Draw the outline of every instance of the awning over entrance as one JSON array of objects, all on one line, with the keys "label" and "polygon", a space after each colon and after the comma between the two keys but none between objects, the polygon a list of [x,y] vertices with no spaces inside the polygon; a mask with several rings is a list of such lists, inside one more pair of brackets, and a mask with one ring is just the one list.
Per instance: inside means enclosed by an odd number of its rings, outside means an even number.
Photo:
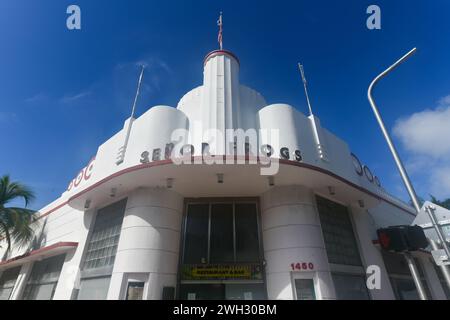
[{"label": "awning over entrance", "polygon": [[40,260],[41,258],[53,256],[62,253],[67,252],[73,249],[77,248],[78,244],[77,242],[59,242],[52,245],[33,250],[21,255],[0,262],[0,268],[16,266],[30,261]]}]

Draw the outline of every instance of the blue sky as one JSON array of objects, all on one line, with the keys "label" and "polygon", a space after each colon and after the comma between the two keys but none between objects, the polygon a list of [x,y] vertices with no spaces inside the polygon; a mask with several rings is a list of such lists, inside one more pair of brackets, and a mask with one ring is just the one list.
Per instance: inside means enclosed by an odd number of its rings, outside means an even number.
[{"label": "blue sky", "polygon": [[[206,53],[216,48],[218,11],[224,11],[224,46],[238,55],[241,61],[241,82],[261,92],[269,103],[289,103],[305,113],[307,109],[296,64],[299,60],[305,65],[313,107],[323,126],[348,142],[353,152],[377,174],[386,189],[397,196],[407,199],[390,154],[379,131],[366,97],[367,87],[373,77],[413,47],[418,47],[418,53],[382,82],[376,90],[376,96],[387,126],[396,133],[395,138],[402,156],[407,163],[419,194],[426,198],[431,191],[439,197],[450,197],[450,152],[434,152],[433,143],[449,145],[450,136],[444,137],[446,123],[436,132],[418,132],[438,127],[433,124],[447,118],[450,102],[450,61],[450,2],[444,0],[422,1],[362,1],[222,1],[216,0],[174,1],[38,0],[5,0],[0,3],[0,124],[3,139],[0,161],[0,174],[9,173],[12,178],[30,185],[38,195],[32,207],[38,209],[58,197],[66,188],[69,182],[96,152],[98,146],[121,128],[129,114],[139,70],[137,64],[144,61],[149,65],[144,82],[144,88],[137,107],[138,116],[154,105],[162,104],[175,106],[184,93],[202,82],[202,61]],[[71,4],[80,5],[82,15],[82,30],[70,32],[66,27],[66,7]],[[382,30],[366,29],[366,8],[371,4],[380,5],[382,17]]]}]

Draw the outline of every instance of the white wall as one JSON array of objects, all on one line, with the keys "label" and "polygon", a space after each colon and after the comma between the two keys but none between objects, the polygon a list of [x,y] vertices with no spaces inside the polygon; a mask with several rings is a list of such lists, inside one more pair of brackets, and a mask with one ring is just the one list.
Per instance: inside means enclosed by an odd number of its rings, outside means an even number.
[{"label": "white wall", "polygon": [[380,268],[380,289],[375,289],[369,290],[371,296],[373,300],[395,300],[395,297],[387,272],[380,249],[373,244],[373,242],[376,238],[372,238],[371,225],[371,219],[366,210],[362,208],[352,206],[350,210],[354,227],[355,236],[358,243],[360,254],[365,270],[370,266],[376,266]]},{"label": "white wall", "polygon": [[147,299],[161,299],[163,286],[176,286],[179,252],[183,203],[183,198],[176,193],[166,189],[137,189],[129,195],[128,199],[117,252],[109,291],[107,299],[123,299],[125,293],[123,289],[127,287],[124,281],[126,274],[146,274],[149,278]]},{"label": "white wall", "polygon": [[310,190],[302,186],[286,186],[284,187],[276,187],[266,193],[262,196],[261,207],[262,227],[265,261],[266,259],[266,275],[268,295],[268,299],[293,299],[293,290],[291,278],[292,272],[290,263],[305,262],[312,262],[314,266],[314,274],[317,281],[317,299],[336,299],[335,294],[318,215],[313,196]]}]

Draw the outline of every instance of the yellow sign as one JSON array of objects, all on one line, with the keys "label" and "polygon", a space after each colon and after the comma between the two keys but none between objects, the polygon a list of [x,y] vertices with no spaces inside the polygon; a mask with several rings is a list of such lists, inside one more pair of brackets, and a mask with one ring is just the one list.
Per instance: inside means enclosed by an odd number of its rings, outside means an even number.
[{"label": "yellow sign", "polygon": [[257,279],[261,278],[261,267],[257,264],[217,264],[213,265],[183,265],[183,279],[188,280],[195,280],[228,279]]}]

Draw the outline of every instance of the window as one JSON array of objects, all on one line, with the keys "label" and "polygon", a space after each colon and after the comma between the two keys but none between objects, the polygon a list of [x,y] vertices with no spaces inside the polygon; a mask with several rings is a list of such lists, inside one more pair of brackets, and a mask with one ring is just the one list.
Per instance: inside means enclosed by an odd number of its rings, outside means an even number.
[{"label": "window", "polygon": [[358,249],[357,244],[349,214],[346,207],[326,199],[318,196],[317,199],[318,210],[329,263],[358,266],[362,265]]},{"label": "window", "polygon": [[211,224],[210,247],[210,263],[225,262],[234,262],[234,245],[233,206],[232,204],[212,204],[211,209]]},{"label": "window", "polygon": [[126,204],[126,200],[122,200],[98,211],[91,237],[90,238],[86,255],[83,268],[84,270],[104,267],[113,266],[119,240],[122,223]]},{"label": "window", "polygon": [[240,262],[255,261],[259,261],[259,245],[258,236],[257,215],[256,206],[253,204],[241,203],[235,205],[235,218],[236,240],[236,260]]},{"label": "window", "polygon": [[312,279],[295,279],[296,300],[316,300],[316,298],[314,286],[314,280]]},{"label": "window", "polygon": [[[396,299],[401,300],[419,300],[419,296],[416,287],[405,258],[402,254],[384,251],[382,251],[383,258]],[[417,269],[427,296],[430,300],[432,296],[427,284],[423,270],[419,261],[415,258]]]},{"label": "window", "polygon": [[110,282],[110,276],[108,277],[102,277],[94,278],[82,279],[80,283],[80,288],[77,300],[106,300]]},{"label": "window", "polygon": [[419,300],[419,296],[413,280],[409,278],[401,278],[397,277],[393,276],[395,277],[390,277],[391,284],[393,287],[395,295],[398,300]]},{"label": "window", "polygon": [[333,282],[336,290],[337,299],[342,300],[369,300],[370,298],[367,289],[365,276],[361,275],[354,275],[343,273],[332,273]]},{"label": "window", "polygon": [[126,198],[102,209],[98,210],[94,225],[88,243],[81,274],[80,288],[77,297],[78,300],[101,300],[106,299],[118,245],[126,204]]},{"label": "window", "polygon": [[321,197],[317,195],[317,203],[320,221],[327,254],[328,260],[331,265],[333,282],[335,287],[337,298],[344,300],[364,300],[371,299],[366,288],[364,271],[357,244],[350,215],[346,207],[342,205]]},{"label": "window", "polygon": [[59,277],[65,258],[65,254],[45,259],[45,260],[34,262],[31,273],[23,294],[23,300],[51,300],[53,297]]},{"label": "window", "polygon": [[433,266],[434,267],[440,282],[447,299],[448,300],[450,300],[450,289],[449,289],[443,273],[440,267],[436,265],[436,264],[433,259],[430,259],[430,262]]},{"label": "window", "polygon": [[145,282],[128,282],[128,284],[126,300],[142,300],[143,298],[144,288]]},{"label": "window", "polygon": [[259,262],[260,258],[256,203],[230,203],[215,203],[189,204],[186,220],[186,225],[183,260],[184,264],[230,263],[239,262],[245,263],[250,262]]},{"label": "window", "polygon": [[189,264],[202,263],[206,263],[208,256],[208,239],[209,217],[209,204],[193,204],[189,206],[186,227],[184,258],[184,262]]},{"label": "window", "polygon": [[212,299],[243,300],[266,299],[266,291],[263,279],[263,268],[260,253],[260,240],[258,226],[257,200],[239,199],[227,199],[211,202],[207,199],[196,199],[194,203],[188,203],[186,207],[187,211],[184,219],[183,252],[180,268],[180,285],[177,291],[177,298],[191,300],[207,300]]},{"label": "window", "polygon": [[6,270],[1,273],[0,282],[0,300],[9,300],[16,282],[18,276],[21,268],[20,266],[18,267],[11,268]]}]

